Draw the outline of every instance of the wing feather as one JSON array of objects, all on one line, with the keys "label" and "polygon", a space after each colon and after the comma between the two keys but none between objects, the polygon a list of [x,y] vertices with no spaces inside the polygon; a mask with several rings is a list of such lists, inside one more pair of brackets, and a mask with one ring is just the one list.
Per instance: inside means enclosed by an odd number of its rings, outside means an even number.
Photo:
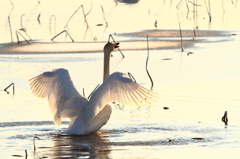
[{"label": "wing feather", "polygon": [[145,88],[136,83],[129,78],[127,74],[122,73],[118,72],[114,72],[116,73],[111,74],[106,80],[92,95],[87,108],[86,107],[85,117],[87,121],[91,121],[98,113],[100,111],[104,108],[105,105],[114,101],[124,105],[133,106],[141,106],[152,105],[152,102],[156,102],[156,101],[152,99],[158,99],[157,94],[158,93],[153,93],[152,91]]},{"label": "wing feather", "polygon": [[126,85],[126,86],[128,90],[128,92],[132,100],[133,100],[134,104],[135,105],[139,107],[139,106],[143,106],[143,105],[140,101],[138,97],[136,92],[138,91],[134,92],[133,91],[129,85]]},{"label": "wing feather", "polygon": [[29,80],[32,91],[34,95],[40,98],[44,98],[48,97],[49,106],[54,117],[54,120],[55,124],[60,125],[63,118],[71,118],[77,115],[81,112],[83,111],[81,106],[85,105],[88,100],[80,95],[74,86],[72,82],[69,74],[67,70],[63,69],[55,69],[50,72],[45,72]]}]

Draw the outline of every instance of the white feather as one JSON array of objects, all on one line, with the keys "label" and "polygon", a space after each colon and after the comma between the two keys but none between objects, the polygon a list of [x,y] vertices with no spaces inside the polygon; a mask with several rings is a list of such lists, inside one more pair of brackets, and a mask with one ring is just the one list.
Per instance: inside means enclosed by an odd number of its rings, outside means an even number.
[{"label": "white feather", "polygon": [[80,95],[74,86],[69,75],[68,71],[64,69],[56,69],[51,72],[45,72],[29,80],[32,90],[33,94],[40,98],[44,98],[48,96],[49,106],[54,117],[55,124],[60,125],[63,118],[71,118],[71,122],[66,132],[70,134],[84,134],[96,132],[98,130],[104,125],[106,124],[110,117],[112,111],[111,107],[107,104],[115,101],[121,104],[132,106],[140,106],[151,105],[151,101],[152,103],[156,97],[153,92],[139,85],[130,79],[127,74],[116,72],[110,75],[107,79],[92,95],[89,102],[85,97]]},{"label": "white feather", "polygon": [[104,81],[102,85],[93,93],[89,101],[84,97],[80,95],[74,86],[69,75],[68,71],[65,69],[55,69],[50,72],[45,72],[29,80],[30,84],[33,94],[38,97],[43,98],[48,97],[49,105],[51,111],[53,115],[55,124],[60,125],[63,118],[71,118],[71,121],[67,130],[66,133],[71,134],[84,134],[93,133],[99,130],[102,126],[106,124],[110,117],[112,110],[111,106],[107,104],[114,102],[118,102],[118,103],[130,106],[139,106],[152,105],[152,101],[153,103],[157,97],[153,92],[139,85],[130,79],[127,74],[116,72],[109,76],[109,60],[111,52],[116,48],[118,44],[107,43],[104,48]]},{"label": "white feather", "polygon": [[155,95],[157,94],[147,89],[136,83],[129,78],[127,74],[122,73],[118,72],[115,72],[110,75],[107,79],[92,95],[89,102],[88,107],[86,107],[85,113],[85,117],[88,122],[92,122],[91,121],[98,113],[98,112],[102,110],[106,104],[113,102],[117,102],[124,105],[133,106],[141,106],[152,105],[151,102],[156,102],[153,100],[158,98]]},{"label": "white feather", "polygon": [[86,104],[88,101],[87,99],[80,95],[74,86],[69,75],[68,71],[64,69],[56,69],[51,72],[45,72],[29,80],[32,91],[35,96],[42,98],[48,97],[49,106],[52,113],[54,117],[54,120],[55,124],[60,125],[63,118],[71,118],[78,115],[82,112],[82,106]]}]

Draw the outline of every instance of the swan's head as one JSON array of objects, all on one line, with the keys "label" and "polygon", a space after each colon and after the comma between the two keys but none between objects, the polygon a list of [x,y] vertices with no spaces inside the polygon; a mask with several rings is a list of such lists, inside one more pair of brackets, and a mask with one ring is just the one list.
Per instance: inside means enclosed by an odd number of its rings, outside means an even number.
[{"label": "swan's head", "polygon": [[114,49],[119,47],[119,43],[112,43],[108,42],[104,47],[104,53],[107,54],[105,53],[110,54],[111,54],[111,53]]}]

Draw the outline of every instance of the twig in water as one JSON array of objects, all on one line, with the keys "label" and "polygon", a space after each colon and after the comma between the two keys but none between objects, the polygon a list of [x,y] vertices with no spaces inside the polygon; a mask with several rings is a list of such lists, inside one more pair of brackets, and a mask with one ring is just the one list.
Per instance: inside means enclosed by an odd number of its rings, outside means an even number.
[{"label": "twig in water", "polygon": [[35,140],[35,139],[42,140],[38,137],[36,135],[33,140],[34,150],[35,151],[36,151]]},{"label": "twig in water", "polygon": [[91,12],[92,8],[92,0],[91,1],[91,6],[89,11],[88,12],[87,14],[86,12],[86,16]]},{"label": "twig in water", "polygon": [[67,30],[64,30],[58,34],[51,39],[52,42],[53,40],[54,39],[61,34],[65,32],[67,32],[65,33],[69,36],[73,43],[74,41],[70,35]]},{"label": "twig in water", "polygon": [[88,99],[90,99],[92,95],[99,86],[101,84],[98,84],[91,93],[88,97]]},{"label": "twig in water", "polygon": [[6,90],[11,86],[13,86],[13,96],[15,94],[15,90],[14,83],[12,83],[4,89],[5,93],[6,91],[8,95],[10,93]]},{"label": "twig in water", "polygon": [[209,21],[210,23],[212,18],[211,13],[210,0],[208,0],[209,4],[209,16],[210,14],[209,19]]},{"label": "twig in water", "polygon": [[18,34],[22,36],[27,43],[30,44],[29,42],[20,32],[16,31],[17,41],[18,39],[18,45],[20,43],[19,39]]},{"label": "twig in water", "polygon": [[24,13],[21,17],[20,26],[21,24],[21,29],[19,30],[26,31],[26,28],[23,28],[22,22],[22,18],[25,14]]},{"label": "twig in water", "polygon": [[137,83],[133,75],[129,72],[128,73],[129,77],[136,83]]},{"label": "twig in water", "polygon": [[104,10],[102,6],[101,4],[102,14],[106,24],[106,29],[108,26],[108,22],[106,20]]},{"label": "twig in water", "polygon": [[188,3],[186,3],[187,10],[188,10],[186,18],[188,18],[189,12],[189,10]]},{"label": "twig in water", "polygon": [[52,36],[52,31],[51,26],[52,22],[51,24],[52,20],[52,16],[54,19],[54,34],[56,34],[56,16],[55,15],[51,15],[50,19],[49,20],[49,27],[50,33]]},{"label": "twig in water", "polygon": [[[196,11],[195,16],[196,14],[195,23],[195,28],[198,29],[198,7],[196,7]],[[196,4],[199,2],[196,0]]]},{"label": "twig in water", "polygon": [[[86,18],[87,14],[85,14],[84,7],[82,4],[79,8],[78,6],[78,8],[70,17],[65,26],[65,28],[68,28],[68,24],[73,16],[77,13],[80,8],[82,8],[83,13],[84,17],[84,21],[87,25],[87,28],[89,28],[89,26]],[[89,14],[89,13],[88,12],[88,14]]]},{"label": "twig in water", "polygon": [[6,21],[6,27],[8,23],[9,25],[11,37],[12,42],[13,42],[13,38],[12,33],[10,20],[10,16],[14,8],[14,5],[11,0],[9,0],[12,6],[11,10],[9,12],[8,17],[8,21]]},{"label": "twig in water", "polygon": [[[116,43],[112,35],[110,33],[109,37],[108,42],[110,42],[110,38],[112,38],[113,41],[116,45]],[[124,59],[125,57],[121,51],[119,47],[118,48],[118,49],[121,54]]]},{"label": "twig in water", "polygon": [[227,111],[225,111],[224,113],[224,117],[223,115],[222,120],[225,124],[226,125],[228,125],[228,118]]},{"label": "twig in water", "polygon": [[[185,0],[187,7],[188,8],[187,2],[188,3],[190,3],[194,5],[195,6],[200,6],[202,5],[198,5],[193,2],[189,1],[187,1]],[[178,10],[180,5],[182,1],[183,0],[180,0],[180,1],[176,6],[176,7]]]},{"label": "twig in water", "polygon": [[208,1],[208,5],[207,7],[206,0],[204,0],[205,4],[208,14],[209,18],[209,21],[210,23],[212,18],[211,15],[210,2],[210,0]]},{"label": "twig in water", "polygon": [[41,25],[40,18],[41,14],[40,12],[37,18],[39,24]]},{"label": "twig in water", "polygon": [[157,28],[157,19],[154,24],[155,28]]},{"label": "twig in water", "polygon": [[25,159],[27,159],[28,153],[27,155],[27,150],[25,150]]},{"label": "twig in water", "polygon": [[[193,40],[196,40],[196,32],[195,27],[197,29],[198,28],[197,19],[198,14],[197,13],[197,7],[198,5],[194,3],[192,4],[194,4],[193,7],[193,17],[194,21],[193,34]],[[195,3],[195,0],[194,1]],[[196,2],[197,4],[197,1]]]},{"label": "twig in water", "polygon": [[183,0],[180,0],[180,1],[176,6],[176,7],[178,10],[180,5],[182,1]]},{"label": "twig in water", "polygon": [[11,27],[10,16],[8,16],[9,27],[11,36],[11,41],[13,42],[12,30]]},{"label": "twig in water", "polygon": [[19,30],[23,31],[30,40],[31,40],[30,36],[27,34],[26,29],[27,28],[23,28],[22,21],[22,19],[25,14],[24,13],[21,17],[21,23],[20,21],[21,28]]},{"label": "twig in water", "polygon": [[223,12],[222,17],[222,21],[224,21],[225,8],[224,7],[224,0],[222,0],[222,6]]},{"label": "twig in water", "polygon": [[83,95],[85,98],[85,92],[83,87]]},{"label": "twig in water", "polygon": [[184,51],[183,47],[182,38],[182,34],[180,22],[179,23],[179,28],[181,41],[181,51],[183,52]]},{"label": "twig in water", "polygon": [[88,29],[90,28],[86,28],[86,31],[85,29],[83,40],[85,40],[87,35]]},{"label": "twig in water", "polygon": [[11,0],[9,0],[12,6],[12,8],[9,14],[9,16],[14,8],[14,5]]},{"label": "twig in water", "polygon": [[196,31],[194,26],[193,30],[193,34],[194,34],[193,40],[196,40]]},{"label": "twig in water", "polygon": [[148,53],[146,61],[146,71],[150,79],[152,85],[151,86],[151,91],[153,88],[154,84],[152,79],[150,75],[147,67],[148,63],[149,55],[149,48],[148,35],[147,36],[147,47]]},{"label": "twig in water", "polygon": [[193,2],[189,1],[186,2],[193,4],[195,6],[200,6],[202,5],[198,5]]},{"label": "twig in water", "polygon": [[12,6],[12,7],[8,15],[9,19],[10,17],[10,16],[14,8],[14,5],[11,0],[9,0]]}]

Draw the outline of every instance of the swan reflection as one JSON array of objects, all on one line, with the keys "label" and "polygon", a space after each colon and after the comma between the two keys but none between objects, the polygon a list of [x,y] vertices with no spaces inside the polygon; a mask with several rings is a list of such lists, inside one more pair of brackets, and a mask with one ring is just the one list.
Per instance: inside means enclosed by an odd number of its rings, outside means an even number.
[{"label": "swan reflection", "polygon": [[66,158],[74,158],[78,157],[89,158],[109,158],[109,154],[111,153],[111,148],[108,143],[109,139],[108,138],[107,131],[101,131],[101,130],[98,132],[93,134],[83,135],[54,135],[51,140],[52,140],[52,147],[37,147],[37,150],[35,154],[34,153],[34,158],[36,159],[48,157],[49,158],[59,158],[57,159]]}]

